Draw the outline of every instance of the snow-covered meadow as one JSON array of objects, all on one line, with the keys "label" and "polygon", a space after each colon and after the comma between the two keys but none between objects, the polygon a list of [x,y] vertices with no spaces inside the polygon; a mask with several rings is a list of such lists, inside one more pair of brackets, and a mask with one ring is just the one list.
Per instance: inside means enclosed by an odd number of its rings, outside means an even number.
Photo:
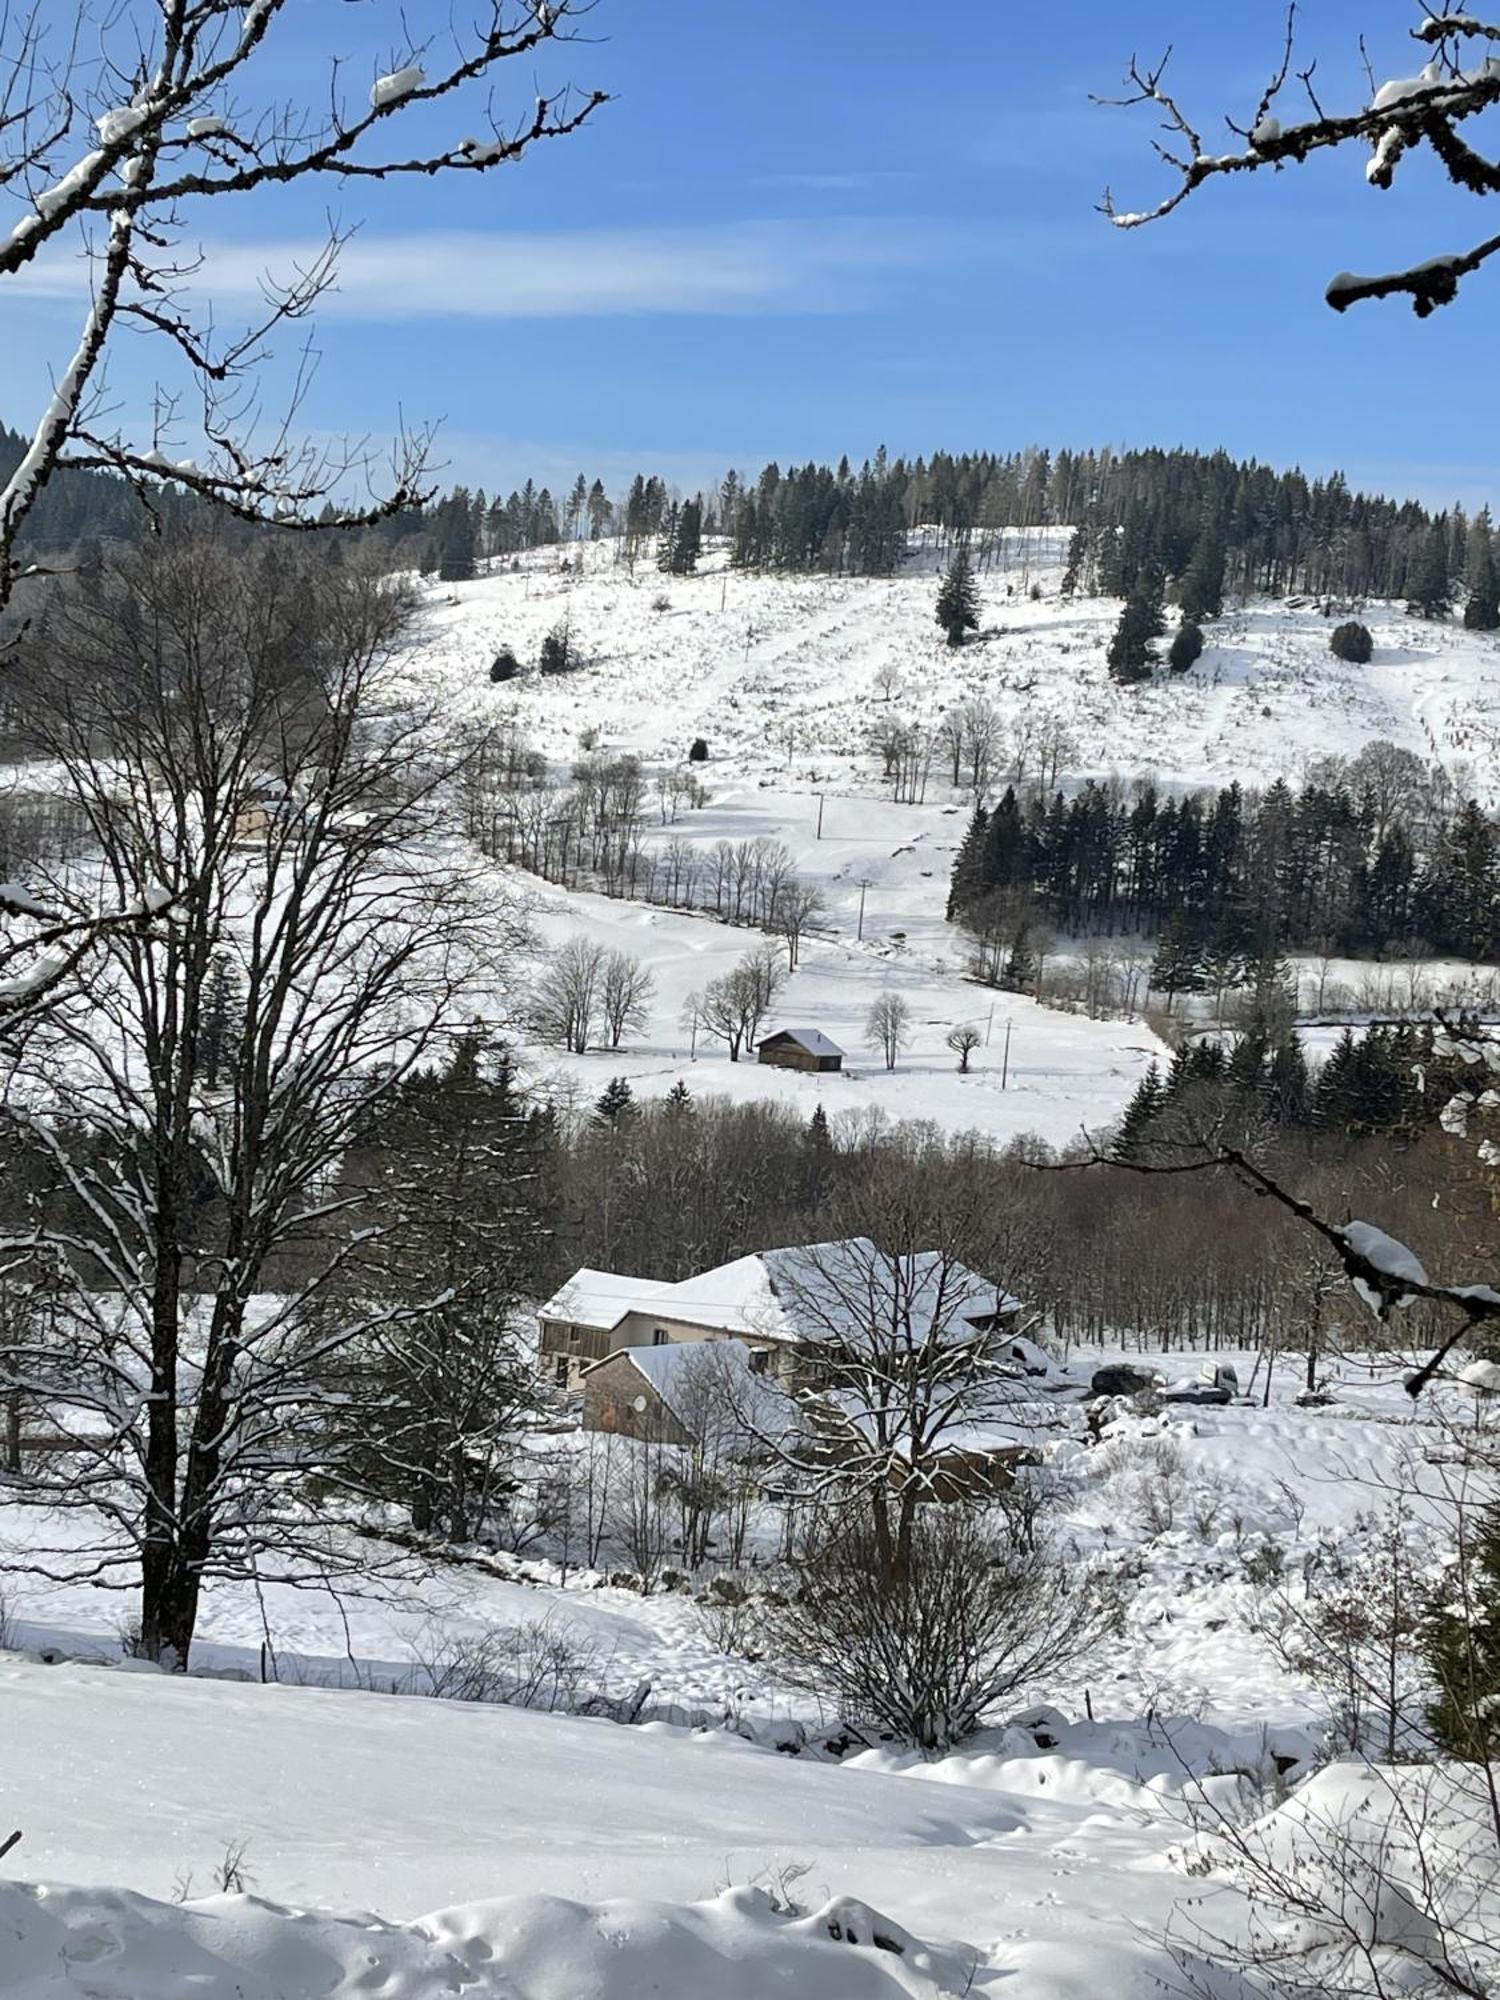
[{"label": "snow-covered meadow", "polygon": [[[621,2000],[713,1990],[750,2000],[784,1990],[828,2000],[1014,1992],[1028,2000],[1150,1995],[1172,1970],[1165,1940],[1205,1889],[1232,1930],[1241,1906],[1214,1863],[1203,1882],[1193,1822],[1216,1810],[1279,1827],[1280,1778],[1312,1753],[1330,1722],[1323,1696],[1284,1663],[1271,1637],[1309,1562],[1360,1546],[1394,1489],[1441,1479],[1439,1405],[1414,1410],[1391,1360],[1339,1364],[1331,1402],[1303,1408],[1293,1364],[1227,1407],[1171,1406],[1089,1443],[1082,1406],[1063,1388],[1038,1405],[1038,1440],[1079,1552],[1113,1559],[1132,1580],[1123,1627],[1098,1655],[950,1755],[932,1762],[879,1742],[833,1761],[814,1747],[819,1712],[752,1655],[725,1653],[688,1592],[638,1593],[534,1559],[377,1577],[336,1597],[303,1581],[214,1586],[205,1605],[197,1676],[169,1676],[119,1660],[118,1600],[86,1583],[16,1579],[0,1663],[0,1819],[23,1830],[0,1892],[0,1986],[29,2000],[385,1995],[417,2000],[460,1990],[510,2000]],[[541,1619],[564,1628],[613,1686],[651,1683],[639,1725],[396,1694],[457,1639]],[[35,1534],[22,1514],[5,1511],[0,1530],[14,1553]],[[1081,1387],[1101,1357],[1074,1354],[1066,1372]],[[1169,1376],[1193,1377],[1196,1357],[1155,1358]],[[1255,1357],[1215,1355],[1249,1384]],[[216,1892],[228,1856],[244,1892]],[[278,1683],[259,1685],[271,1639]],[[1336,1768],[1314,1784],[1358,1788]]]},{"label": "snow-covered meadow", "polygon": [[[986,700],[1002,718],[997,766],[1061,781],[1149,778],[1166,790],[1303,779],[1320,761],[1384,738],[1446,767],[1464,788],[1493,799],[1500,727],[1500,647],[1492,637],[1412,620],[1398,604],[1366,608],[1378,651],[1371,667],[1343,664],[1328,653],[1329,623],[1313,602],[1254,603],[1227,611],[1195,669],[1133,688],[1115,685],[1103,663],[1115,602],[1060,597],[1066,534],[1012,535],[980,578],[983,636],[954,652],[933,623],[933,551],[893,579],[753,576],[731,571],[715,549],[695,577],[663,578],[648,560],[629,567],[611,543],[534,551],[469,583],[427,585],[404,676],[454,730],[509,725],[562,774],[587,751],[639,755],[648,776],[647,844],[779,841],[824,903],[772,1025],[820,1027],[848,1052],[844,1076],[810,1077],[729,1064],[721,1045],[692,1038],[683,1002],[742,955],[755,938],[707,917],[522,879],[543,953],[575,934],[641,958],[656,982],[647,1027],[618,1050],[566,1057],[533,1042],[527,1052],[530,1079],[555,1098],[591,1101],[614,1074],[648,1097],[684,1082],[696,1093],[782,1098],[802,1107],[929,1119],[949,1129],[1064,1141],[1115,1120],[1162,1043],[1142,1021],[1088,1018],[980,987],[965,976],[965,941],[944,920],[951,864],[973,800],[937,749],[919,802],[894,803],[873,739],[895,717],[929,728],[964,701]],[[1299,968],[1305,1006],[1396,1006],[1411,970],[1309,961]],[[891,1074],[865,1038],[869,1005],[883,990],[899,994],[912,1010],[912,1044]],[[680,770],[697,738],[707,745],[705,806],[653,802],[655,775]],[[577,672],[545,678],[531,669],[543,636],[564,619],[584,663]],[[965,1022],[984,1033],[969,1074],[959,1075],[946,1035]],[[1480,975],[1466,967],[1432,967],[1430,976],[1453,994]],[[509,647],[527,671],[496,686],[488,668]],[[1149,948],[1119,940],[1115,955],[1149,964]],[[1057,970],[1068,970],[1073,947],[1059,940]]]}]

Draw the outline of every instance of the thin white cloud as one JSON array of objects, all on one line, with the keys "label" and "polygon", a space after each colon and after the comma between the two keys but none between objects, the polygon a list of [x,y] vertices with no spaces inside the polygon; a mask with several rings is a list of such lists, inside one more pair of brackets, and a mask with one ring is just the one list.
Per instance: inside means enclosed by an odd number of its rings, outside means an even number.
[{"label": "thin white cloud", "polygon": [[[954,227],[922,219],[831,218],[527,233],[453,231],[401,236],[357,235],[340,254],[336,288],[322,302],[325,313],[380,320],[451,315],[490,319],[662,314],[717,315],[845,311],[877,303],[897,277],[944,263],[962,246]],[[267,278],[284,280],[316,260],[317,243],[286,240],[206,245],[193,289],[222,308],[246,306],[262,297]],[[84,272],[77,261],[32,269],[20,289],[50,299],[76,295]]]}]

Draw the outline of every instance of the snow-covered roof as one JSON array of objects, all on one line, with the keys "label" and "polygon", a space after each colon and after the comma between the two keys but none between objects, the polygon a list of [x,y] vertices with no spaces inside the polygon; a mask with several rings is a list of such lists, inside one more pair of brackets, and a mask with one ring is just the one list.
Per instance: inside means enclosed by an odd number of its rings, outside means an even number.
[{"label": "snow-covered roof", "polygon": [[691,1430],[703,1411],[703,1396],[721,1397],[723,1412],[739,1418],[747,1427],[767,1433],[778,1433],[794,1420],[795,1407],[789,1398],[751,1368],[751,1349],[733,1339],[710,1343],[677,1343],[622,1349],[617,1352],[650,1384],[666,1407]]},{"label": "snow-covered roof", "polygon": [[663,1319],[765,1342],[805,1343],[849,1338],[868,1325],[872,1300],[882,1320],[900,1321],[918,1341],[928,1338],[935,1326],[954,1333],[990,1314],[1019,1311],[1022,1302],[942,1253],[930,1250],[895,1259],[883,1255],[867,1237],[753,1253],[698,1276],[670,1284],[584,1269],[541,1308],[540,1316],[612,1332],[633,1311],[658,1313]]},{"label": "snow-covered roof", "polygon": [[539,1310],[539,1319],[570,1321],[579,1325],[606,1331],[613,1329],[635,1306],[652,1302],[672,1286],[660,1282],[586,1268],[579,1269]]},{"label": "snow-covered roof", "polygon": [[761,1040],[757,1047],[763,1048],[784,1040],[790,1040],[810,1054],[818,1057],[835,1056],[843,1057],[846,1052],[821,1031],[815,1028],[784,1028],[775,1031]]}]

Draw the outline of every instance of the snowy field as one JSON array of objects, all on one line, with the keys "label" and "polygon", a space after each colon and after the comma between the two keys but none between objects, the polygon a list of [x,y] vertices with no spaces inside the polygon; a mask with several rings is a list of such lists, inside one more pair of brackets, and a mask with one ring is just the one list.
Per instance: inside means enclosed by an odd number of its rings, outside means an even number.
[{"label": "snowy field", "polygon": [[[1059,597],[1066,534],[1014,537],[980,579],[985,637],[955,653],[934,626],[931,562],[891,580],[740,576],[712,551],[696,578],[663,578],[647,560],[630,571],[607,544],[568,552],[584,569],[561,573],[559,550],[542,550],[469,584],[429,586],[405,675],[453,728],[510,722],[563,773],[586,746],[640,755],[649,774],[681,765],[695,737],[707,741],[707,806],[667,819],[651,808],[647,843],[780,840],[826,904],[771,1026],[818,1026],[848,1052],[844,1076],[811,1078],[728,1063],[721,1044],[692,1044],[682,1003],[751,947],[756,935],[702,917],[523,880],[544,952],[575,933],[640,957],[657,981],[648,1027],[619,1051],[566,1057],[532,1044],[528,1074],[551,1097],[588,1103],[615,1074],[646,1098],[684,1081],[696,1094],[783,1098],[800,1108],[927,1118],[948,1129],[1064,1141],[1118,1118],[1148,1062],[1168,1054],[1144,1023],[1073,1015],[981,987],[964,977],[964,940],[943,921],[951,866],[972,802],[937,752],[921,803],[892,803],[871,732],[892,716],[931,726],[956,704],[983,697],[1001,714],[1006,750],[1032,776],[1050,758],[1065,786],[1093,777],[1150,778],[1166,788],[1301,780],[1318,760],[1384,737],[1447,767],[1463,785],[1493,800],[1500,766],[1500,643],[1409,619],[1399,605],[1368,608],[1378,654],[1368,669],[1334,661],[1316,605],[1255,604],[1228,612],[1194,671],[1133,689],[1110,682],[1103,655],[1118,605]],[[1307,963],[1299,968],[1305,1004],[1398,1006],[1412,983],[1409,970]],[[489,663],[507,645],[529,666],[545,633],[564,617],[587,664],[573,675],[490,684]],[[892,1075],[865,1041],[866,1014],[881,990],[899,993],[912,1010],[913,1042]],[[962,1077],[945,1037],[966,1022],[987,1036]],[[1474,979],[1470,967],[1431,968],[1445,988]],[[1149,963],[1149,948],[1121,940],[1115,952]]]},{"label": "snowy field", "polygon": [[[1388,739],[1467,778],[1492,800],[1500,783],[1492,758],[1500,733],[1500,639],[1409,618],[1401,605],[1369,604],[1361,614],[1376,641],[1372,665],[1349,666],[1328,654],[1329,624],[1312,601],[1251,602],[1208,627],[1209,648],[1191,672],[1125,688],[1110,681],[1103,656],[1120,611],[1117,599],[1061,599],[1067,530],[1012,536],[995,565],[978,576],[983,634],[955,653],[934,624],[935,574],[919,559],[895,579],[758,576],[725,570],[722,552],[709,552],[695,578],[665,578],[645,559],[630,573],[607,543],[566,551],[584,573],[559,573],[559,549],[538,550],[473,582],[433,586],[412,662],[415,680],[456,719],[512,716],[549,757],[571,759],[585,730],[597,730],[601,746],[634,750],[652,762],[680,760],[699,735],[711,749],[707,778],[880,797],[885,789],[867,753],[871,728],[887,712],[930,722],[964,700],[985,697],[1035,750],[1053,731],[1067,736],[1066,776],[1151,776],[1164,788],[1297,782],[1319,758],[1354,755],[1371,739]],[[573,675],[490,685],[490,661],[507,644],[529,668],[546,633],[564,617],[587,664]],[[937,764],[928,797],[944,792]]]},{"label": "snowy field", "polygon": [[[24,1831],[0,1887],[0,1991],[30,2000],[265,2000],[372,1993],[417,2000],[460,1991],[501,2000],[620,2000],[710,1992],[750,2000],[785,1991],[823,2000],[986,1993],[1026,2000],[1144,1999],[1170,1969],[1161,1939],[1196,1883],[1181,1868],[1193,1799],[1273,1814],[1273,1767],[1305,1758],[1327,1723],[1317,1695],[1279,1662],[1266,1639],[1279,1591],[1255,1578],[1257,1550],[1281,1548],[1288,1593],[1320,1551],[1356,1547],[1397,1479],[1432,1488],[1433,1411],[1414,1414],[1393,1364],[1344,1362],[1329,1406],[1298,1408],[1299,1368],[1288,1358],[1271,1390],[1222,1409],[1175,1406],[1089,1446],[1077,1402],[1056,1395],[1038,1409],[1039,1439],[1079,1551],[1119,1560],[1135,1579],[1124,1630],[1067,1682],[1029,1691],[1055,1708],[1007,1718],[937,1763],[876,1745],[837,1762],[777,1753],[816,1712],[754,1662],[719,1652],[683,1592],[641,1596],[586,1574],[561,1587],[546,1563],[515,1563],[509,1581],[468,1566],[425,1580],[371,1580],[342,1603],[311,1589],[218,1587],[208,1594],[198,1679],[118,1665],[118,1601],[87,1586],[16,1579],[0,1676],[0,1820]],[[596,1649],[613,1684],[651,1681],[650,1721],[634,1726],[384,1693],[452,1637],[544,1616]],[[1171,1525],[1142,1500],[1166,1453],[1174,1463]],[[240,1851],[244,1895],[210,1893],[229,1850]],[[35,1538],[37,1526],[11,1510],[0,1521],[11,1554]],[[790,1869],[798,1919],[766,1900]],[[256,1685],[269,1635],[283,1684]],[[1080,1384],[1101,1358],[1090,1350],[1070,1363]],[[847,1941],[876,1930],[900,1951]],[[1156,1362],[1190,1377],[1195,1356]],[[692,1710],[720,1726],[685,1727]]]}]

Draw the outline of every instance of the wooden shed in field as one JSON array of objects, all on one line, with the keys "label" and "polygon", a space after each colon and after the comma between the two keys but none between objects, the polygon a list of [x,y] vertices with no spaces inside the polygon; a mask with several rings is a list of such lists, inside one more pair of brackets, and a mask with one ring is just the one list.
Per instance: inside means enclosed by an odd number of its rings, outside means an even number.
[{"label": "wooden shed in field", "polygon": [[842,1070],[845,1052],[820,1030],[807,1028],[778,1030],[757,1044],[758,1062],[763,1065],[788,1068],[810,1073],[836,1073]]}]

